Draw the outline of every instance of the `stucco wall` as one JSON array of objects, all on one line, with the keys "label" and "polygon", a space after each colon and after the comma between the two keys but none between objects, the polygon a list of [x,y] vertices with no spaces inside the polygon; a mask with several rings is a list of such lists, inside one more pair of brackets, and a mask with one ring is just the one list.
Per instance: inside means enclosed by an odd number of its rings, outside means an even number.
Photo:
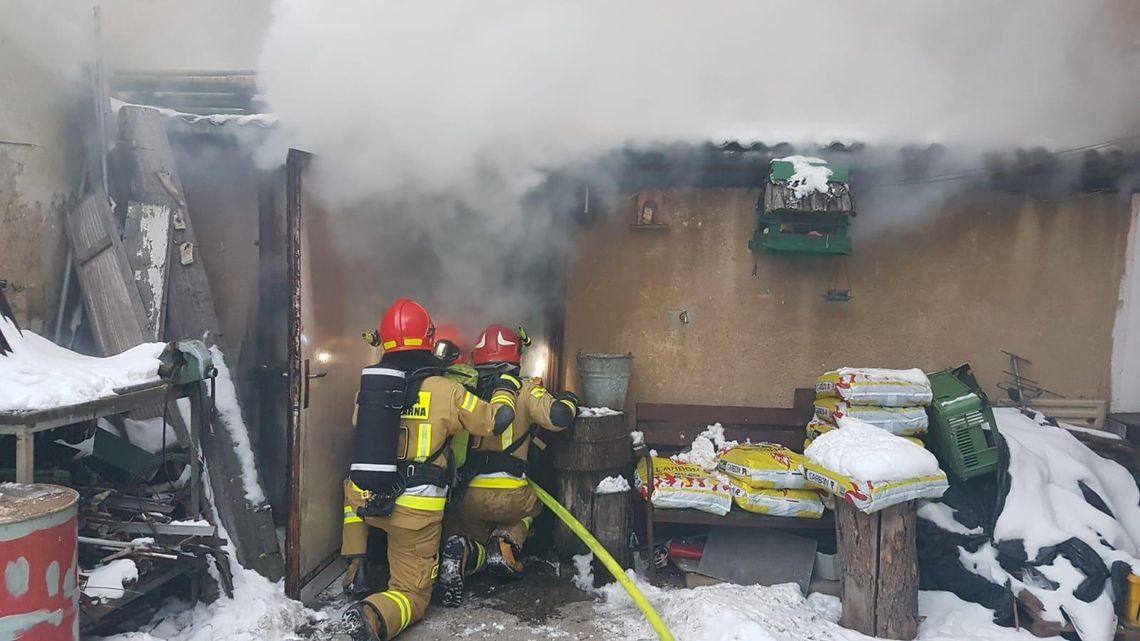
[{"label": "stucco wall", "polygon": [[79,138],[71,120],[72,100],[65,77],[32,57],[28,51],[0,37],[0,208],[0,278],[9,280],[8,297],[20,322],[37,331],[52,327],[61,285],[66,245],[61,215],[70,197],[78,187],[82,154]]},{"label": "stucco wall", "polygon": [[[577,382],[573,355],[578,351],[633,351],[636,363],[629,401],[788,406],[793,387],[809,385],[817,374],[838,366],[920,367],[931,371],[969,361],[991,391],[1008,363],[1002,348],[1032,359],[1028,375],[1068,397],[1108,398],[1114,320],[1129,221],[1128,206],[1115,195],[1085,197],[1065,202],[1033,202],[1001,195],[956,200],[918,222],[899,222],[870,237],[858,237],[848,265],[855,299],[843,304],[822,298],[833,279],[834,258],[753,255],[746,244],[755,227],[755,190],[695,190],[674,193],[676,207],[668,231],[629,230],[629,200],[608,204],[596,223],[579,231],[569,274],[566,316],[565,368],[572,388]],[[854,224],[872,227],[874,212],[864,211]],[[689,324],[680,323],[679,311],[688,310]]]}]

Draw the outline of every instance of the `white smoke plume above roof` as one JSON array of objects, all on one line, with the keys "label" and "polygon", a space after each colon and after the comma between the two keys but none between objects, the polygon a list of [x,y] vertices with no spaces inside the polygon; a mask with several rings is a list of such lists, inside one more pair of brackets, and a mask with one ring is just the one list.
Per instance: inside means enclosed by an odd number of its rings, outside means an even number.
[{"label": "white smoke plume above roof", "polygon": [[709,3],[674,0],[574,1],[499,0],[422,2],[278,0],[261,59],[261,85],[283,123],[281,142],[323,155],[329,194],[352,201],[397,188],[438,191],[469,188],[489,172],[515,176],[626,144],[706,140],[720,131],[775,142],[828,142],[839,137],[886,143],[944,142],[977,148],[1044,144],[1058,149],[1137,133],[1140,75],[1135,48],[1136,16],[1124,0],[967,0],[955,2],[882,0],[855,3],[731,0]]}]

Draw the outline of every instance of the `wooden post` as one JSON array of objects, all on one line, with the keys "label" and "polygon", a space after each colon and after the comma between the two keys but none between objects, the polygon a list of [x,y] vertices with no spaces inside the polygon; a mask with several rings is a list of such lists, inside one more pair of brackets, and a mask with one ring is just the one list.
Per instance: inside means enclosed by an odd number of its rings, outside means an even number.
[{"label": "wooden post", "polygon": [[[631,567],[632,553],[629,547],[629,534],[631,530],[631,492],[593,495],[592,518],[591,532],[623,568]],[[596,558],[594,564],[595,587],[599,587],[610,580],[609,574]]]},{"label": "wooden post", "polygon": [[916,538],[916,508],[912,501],[868,515],[842,502],[838,506],[836,520],[839,555],[842,566],[841,589],[843,608],[842,625],[870,636],[893,639],[913,639],[917,636],[918,586]]},{"label": "wooden post", "polygon": [[887,508],[879,512],[880,524],[879,540],[878,597],[876,605],[876,618],[877,636],[890,639],[912,639],[917,636],[918,620],[918,582],[916,536],[916,509],[913,501]]}]

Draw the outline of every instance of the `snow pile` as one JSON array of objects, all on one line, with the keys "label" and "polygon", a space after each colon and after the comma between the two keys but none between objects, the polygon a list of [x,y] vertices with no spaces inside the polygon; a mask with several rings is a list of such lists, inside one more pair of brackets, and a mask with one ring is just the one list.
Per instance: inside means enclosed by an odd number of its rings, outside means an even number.
[{"label": "snow pile", "polygon": [[619,475],[607,477],[600,481],[595,490],[595,494],[616,494],[630,491],[631,487],[625,477]]},{"label": "snow pile", "polygon": [[641,431],[633,431],[630,433],[631,443],[634,446],[641,446],[645,444],[644,437],[644,433]]},{"label": "snow pile", "polygon": [[[805,598],[796,585],[788,584],[768,587],[721,584],[690,589],[658,589],[631,575],[677,639],[692,641],[855,641],[870,638],[838,626],[842,606],[835,597],[813,594]],[[946,592],[919,592],[919,614],[927,618],[920,625],[918,639],[925,641],[1030,641],[1038,639],[1027,632],[1003,628],[992,623],[992,612],[978,605],[967,603]],[[648,641],[656,637],[646,620],[623,589],[614,582],[600,589],[606,600],[596,606],[602,631],[609,638]]]},{"label": "snow pile", "polygon": [[82,589],[84,595],[102,602],[119,599],[125,595],[125,584],[136,582],[139,577],[138,570],[133,560],[127,559],[118,559],[98,568],[87,574],[87,580]]},{"label": "snow pile", "polygon": [[233,562],[235,595],[233,599],[223,597],[211,604],[199,603],[191,607],[181,602],[171,602],[154,616],[154,622],[143,631],[107,637],[102,641],[299,641],[305,637],[295,631],[317,619],[328,618],[308,610],[300,603],[284,597],[282,583],[273,584],[260,575]]},{"label": "snow pile", "polygon": [[806,448],[804,454],[811,461],[827,469],[853,479],[883,482],[917,478],[940,474],[940,468],[934,455],[920,445],[894,435],[858,419],[842,418],[838,421],[839,428],[821,435]]},{"label": "snow pile", "polygon": [[792,163],[794,173],[787,183],[793,190],[796,198],[802,198],[814,192],[828,193],[828,181],[833,172],[826,165],[826,161],[820,158],[797,155],[776,159],[776,160]]},{"label": "snow pile", "polygon": [[217,370],[216,387],[214,400],[217,412],[232,438],[241,464],[243,485],[247,501],[254,507],[265,503],[266,498],[259,481],[254,453],[251,444],[247,427],[243,419],[237,397],[236,389],[222,353],[215,345],[210,348],[214,366]]},{"label": "snow pile", "polygon": [[[1127,470],[1115,462],[1098,456],[1063,428],[1049,424],[1046,416],[1033,411],[1030,417],[1013,408],[995,408],[998,429],[1009,449],[1009,489],[992,537],[997,546],[986,545],[974,552],[960,550],[960,559],[966,569],[997,584],[1011,586],[1014,595],[1024,589],[1036,596],[1046,608],[1041,617],[1055,622],[1070,619],[1084,641],[1106,641],[1112,638],[1115,620],[1111,589],[1103,578],[1093,581],[1073,563],[1091,550],[1109,569],[1116,561],[1129,564],[1134,572],[1140,571],[1140,490]],[[998,563],[999,548],[1006,567]]]},{"label": "snow pile", "polygon": [[719,422],[709,426],[699,435],[695,438],[689,451],[679,453],[671,458],[675,461],[681,463],[689,463],[697,465],[709,472],[716,470],[718,463],[718,455],[739,445],[737,441],[728,441],[725,436],[723,427]]},{"label": "snow pile", "polygon": [[982,527],[967,528],[955,518],[956,510],[946,504],[937,502],[923,501],[917,511],[918,517],[931,522],[942,530],[956,534],[969,535],[982,535],[984,531]]},{"label": "snow pile", "polygon": [[[1010,489],[1004,508],[995,525],[994,541],[1023,539],[1028,557],[1033,558],[1043,548],[1073,537],[1079,538],[1091,546],[1106,560],[1125,560],[1140,572],[1140,505],[1140,490],[1127,470],[1117,463],[1099,456],[1064,429],[1045,424],[1045,417],[1038,413],[1031,419],[1013,408],[996,408],[994,412],[998,427],[1010,450]],[[1096,494],[1115,518],[1111,517],[1085,500],[1081,485]]]},{"label": "snow pile", "polygon": [[580,407],[578,415],[584,417],[597,417],[619,415],[623,413],[623,412],[606,407]]},{"label": "snow pile", "polygon": [[146,343],[115,356],[103,358],[85,356],[58,346],[30,331],[19,331],[11,320],[0,314],[0,329],[13,351],[0,357],[0,411],[40,410],[86,402],[115,395],[114,389],[158,381],[159,356],[165,347],[164,343]]},{"label": "snow pile", "polygon": [[575,568],[575,575],[570,579],[573,585],[581,590],[590,594],[594,594],[598,592],[594,586],[594,578],[592,569],[592,565],[594,557],[592,552],[586,554],[574,555],[572,558]]}]

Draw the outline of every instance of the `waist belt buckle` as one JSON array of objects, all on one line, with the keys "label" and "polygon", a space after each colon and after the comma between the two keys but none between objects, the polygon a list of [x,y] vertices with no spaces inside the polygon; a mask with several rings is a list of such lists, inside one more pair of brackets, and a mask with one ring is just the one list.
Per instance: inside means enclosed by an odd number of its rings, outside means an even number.
[{"label": "waist belt buckle", "polygon": [[406,468],[405,477],[407,479],[413,478],[415,475],[415,469],[416,467],[414,463],[409,463]]}]

